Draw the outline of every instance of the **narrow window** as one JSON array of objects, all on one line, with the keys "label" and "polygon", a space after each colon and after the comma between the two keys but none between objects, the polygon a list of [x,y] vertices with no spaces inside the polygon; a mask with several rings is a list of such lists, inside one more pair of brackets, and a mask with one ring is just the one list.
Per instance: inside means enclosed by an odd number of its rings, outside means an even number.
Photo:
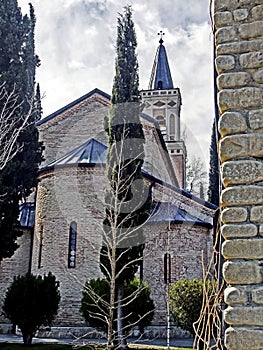
[{"label": "narrow window", "polygon": [[175,134],[175,118],[174,114],[171,114],[170,117],[170,140],[174,140]]},{"label": "narrow window", "polygon": [[165,284],[170,283],[171,283],[171,255],[169,253],[165,253],[164,256],[164,282]]},{"label": "narrow window", "polygon": [[42,224],[40,228],[39,239],[39,247],[38,262],[38,269],[42,268],[41,267],[42,252],[43,244],[43,226]]},{"label": "narrow window", "polygon": [[71,268],[75,268],[76,262],[76,246],[77,230],[77,226],[76,222],[72,222],[70,225],[69,234],[69,243],[68,262],[68,267]]}]

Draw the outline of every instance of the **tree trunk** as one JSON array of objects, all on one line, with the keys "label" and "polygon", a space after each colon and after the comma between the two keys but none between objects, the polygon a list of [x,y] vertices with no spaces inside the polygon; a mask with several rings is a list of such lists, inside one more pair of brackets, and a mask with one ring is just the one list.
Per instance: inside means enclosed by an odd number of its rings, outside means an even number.
[{"label": "tree trunk", "polygon": [[116,292],[115,294],[116,286],[116,278],[115,280],[116,272],[116,257],[115,238],[116,240],[115,230],[113,230],[113,240],[112,259],[110,267],[111,269],[110,290],[110,300],[109,307],[108,324],[107,345],[107,349],[109,350],[114,349],[114,342],[115,338],[114,329],[114,320],[115,308]]},{"label": "tree trunk", "polygon": [[122,306],[123,294],[124,287],[123,284],[119,284],[118,286],[117,299],[117,324],[118,344],[118,349],[123,350],[128,349],[126,340],[123,333],[123,310]]},{"label": "tree trunk", "polygon": [[32,341],[33,335],[32,335],[29,333],[22,333],[23,335],[23,339],[24,345],[31,345],[32,343]]}]

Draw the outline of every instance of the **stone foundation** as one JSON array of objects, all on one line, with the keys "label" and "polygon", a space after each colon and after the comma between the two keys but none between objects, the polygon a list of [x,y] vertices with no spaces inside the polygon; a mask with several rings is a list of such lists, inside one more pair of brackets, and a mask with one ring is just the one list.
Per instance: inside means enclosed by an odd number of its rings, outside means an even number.
[{"label": "stone foundation", "polygon": [[[98,332],[96,329],[89,327],[43,327],[36,333],[36,337],[45,338],[74,339],[78,338],[95,339],[103,339],[107,337],[107,335],[103,333]],[[167,330],[166,326],[151,326],[146,328],[143,337],[144,338],[152,339],[157,338],[166,339],[167,335]],[[180,339],[192,337],[190,333],[181,329],[181,328],[174,326],[171,327],[170,337],[173,338],[180,338]],[[130,337],[139,337],[138,330],[134,329]],[[19,330],[17,330],[16,334],[21,334]],[[10,330],[8,333],[11,333],[11,327]]]}]

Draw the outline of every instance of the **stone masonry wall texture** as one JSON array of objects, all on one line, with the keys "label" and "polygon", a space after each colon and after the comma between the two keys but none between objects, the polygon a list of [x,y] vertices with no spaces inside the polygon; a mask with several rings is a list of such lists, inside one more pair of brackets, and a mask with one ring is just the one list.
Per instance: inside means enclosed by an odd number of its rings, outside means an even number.
[{"label": "stone masonry wall texture", "polygon": [[[104,196],[107,185],[104,168],[99,167],[76,167],[58,168],[53,171],[42,172],[39,177],[36,211],[35,231],[32,258],[32,272],[36,275],[52,272],[60,283],[61,302],[58,314],[53,326],[66,327],[81,327],[86,326],[79,311],[83,287],[86,281],[93,278],[102,277],[99,266],[99,254],[102,238],[102,221],[104,217]],[[189,223],[171,225],[170,236],[170,244],[172,253],[172,283],[179,279],[186,278],[202,278],[202,251],[204,255],[203,259],[206,265],[210,257],[207,256],[211,243],[211,237],[209,228]],[[166,323],[165,312],[166,308],[165,299],[165,290],[163,266],[164,255],[167,250],[167,222],[147,224],[144,228],[144,233],[147,238],[144,254],[144,279],[149,283],[156,308],[155,317],[152,323],[154,329],[160,329]],[[70,222],[77,222],[76,265],[74,269],[68,268],[68,242]],[[153,194],[155,199],[161,193],[155,188]]]},{"label": "stone masonry wall texture", "polygon": [[221,196],[221,233],[224,239],[222,253],[224,257],[223,274],[227,285],[224,296],[227,308],[224,313],[224,319],[227,326],[225,334],[225,345],[228,350],[256,350],[263,349],[263,158],[263,11],[263,0],[214,0],[215,41],[216,55],[215,62],[218,75],[217,81],[218,91],[218,105],[220,113],[219,130],[221,137],[219,141],[219,155],[221,162],[221,176],[224,189]]}]

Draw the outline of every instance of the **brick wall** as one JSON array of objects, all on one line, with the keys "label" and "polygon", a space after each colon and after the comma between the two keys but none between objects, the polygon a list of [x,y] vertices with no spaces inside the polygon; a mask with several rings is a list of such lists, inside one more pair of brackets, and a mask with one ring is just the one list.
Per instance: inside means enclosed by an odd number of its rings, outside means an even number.
[{"label": "brick wall", "polygon": [[[40,174],[40,182],[38,187],[36,213],[36,225],[34,239],[32,263],[32,273],[37,274],[43,274],[51,271],[60,282],[61,301],[59,312],[54,325],[63,327],[84,325],[79,309],[83,286],[86,280],[101,276],[99,265],[99,255],[102,238],[102,221],[105,215],[104,202],[105,189],[107,184],[104,174],[104,168],[73,167],[71,168],[57,169],[53,172],[44,172]],[[206,255],[211,249],[211,231],[207,228],[188,223],[173,225],[170,232],[170,238],[172,261],[172,282],[184,278],[202,278],[202,250],[205,254],[205,261],[209,260]],[[144,278],[149,282],[152,292],[152,296],[156,305],[155,325],[165,325],[165,286],[163,280],[163,259],[167,249],[167,222],[145,225],[146,245],[144,264]],[[77,222],[77,234],[76,267],[72,269],[68,268],[67,262],[68,256],[69,228],[72,221]],[[161,189],[157,185],[153,192],[155,200],[160,196],[164,199],[170,194],[171,199],[171,190],[167,189],[167,194],[161,193]],[[190,205],[180,199],[180,207],[187,209]],[[39,253],[41,232],[42,236],[41,262]],[[208,219],[208,213],[199,213],[200,217]],[[197,210],[191,202],[193,213]],[[172,199],[177,204],[174,192]]]},{"label": "brick wall", "polygon": [[[40,171],[37,191],[35,227],[32,257],[32,273],[37,275],[52,272],[60,282],[61,302],[55,325],[62,327],[82,327],[84,323],[79,311],[83,286],[86,280],[96,278],[101,275],[99,264],[99,254],[102,237],[102,221],[105,215],[104,200],[106,184],[105,169],[100,167],[71,167],[48,169]],[[91,138],[95,137],[102,142],[106,143],[107,139],[103,129],[103,118],[108,112],[108,104],[97,96],[69,110],[63,112],[39,126],[40,136],[45,146],[45,159],[44,166]],[[211,236],[208,228],[188,224],[184,225],[178,224],[171,228],[171,244],[173,275],[173,281],[182,278],[202,277],[201,255],[203,251],[207,252],[211,250]],[[163,258],[166,251],[167,222],[152,224],[145,229],[148,236],[147,247],[145,255],[145,277],[149,282],[153,292],[153,297],[158,310],[154,322],[156,324],[164,322],[165,306],[163,275]],[[161,144],[159,135],[151,121],[146,118],[142,118],[143,126],[146,140],[144,170],[168,183],[173,183],[173,174],[170,170],[171,163]],[[156,182],[153,190],[153,196],[156,201],[172,202],[180,208],[204,221],[211,222],[214,210],[203,205],[202,201],[195,201],[182,194],[180,190],[175,191]],[[12,280],[14,274],[23,274],[28,271],[31,242],[31,237],[28,233],[19,240],[20,247],[11,259],[5,259],[0,266],[0,290],[4,292]],[[69,231],[72,220],[77,223],[77,245],[76,268],[68,268]],[[9,322],[0,317],[0,322]],[[0,308],[2,300],[0,294]]]},{"label": "brick wall", "polygon": [[155,303],[155,313],[153,325],[165,326],[167,321],[166,308],[167,292],[164,280],[164,257],[168,250],[171,257],[171,284],[182,279],[191,279],[195,278],[202,279],[202,252],[205,266],[210,258],[208,255],[211,250],[211,233],[208,228],[195,225],[186,224],[172,224],[169,231],[166,223],[159,223],[147,226],[143,229],[147,238],[147,243],[144,252],[144,279],[148,282],[151,289],[151,295]]},{"label": "brick wall", "polygon": [[214,0],[214,18],[216,29],[215,37],[216,53],[215,63],[218,74],[217,85],[219,90],[218,97],[218,104],[220,112],[219,129],[221,136],[219,143],[219,155],[221,162],[221,177],[224,188],[221,195],[221,219],[222,223],[221,232],[225,240],[223,244],[222,251],[225,261],[223,267],[223,275],[227,285],[225,292],[225,300],[227,307],[224,313],[224,317],[227,327],[225,335],[225,345],[228,350],[245,350],[249,349],[258,350],[263,348],[263,214],[263,139],[262,135],[263,127],[263,0]]},{"label": "brick wall", "polygon": [[[40,183],[38,187],[35,228],[32,263],[32,273],[37,274],[43,274],[51,271],[60,282],[61,301],[59,311],[55,324],[62,326],[81,326],[85,325],[79,312],[83,287],[86,281],[100,276],[99,255],[102,237],[102,225],[101,220],[104,212],[103,205],[105,187],[104,168],[76,168],[55,169],[57,171],[42,174]],[[69,231],[70,225],[74,220],[77,224],[76,268],[68,268]],[[42,243],[40,241],[42,230]],[[42,247],[40,253],[40,242]]]},{"label": "brick wall", "polygon": [[110,101],[106,101],[100,102],[100,97],[96,95],[76,106],[66,111],[44,123],[38,127],[40,140],[44,142],[45,147],[44,154],[45,160],[41,165],[42,167],[58,159],[63,156],[68,152],[79,146],[91,138],[95,138],[101,142],[107,145],[107,137],[103,129],[103,123],[104,117],[108,115],[109,107],[104,105]]},{"label": "brick wall", "polygon": [[[40,140],[44,143],[45,147],[44,152],[44,160],[41,165],[43,167],[58,159],[90,139],[94,138],[106,145],[108,141],[107,135],[104,130],[104,119],[109,113],[109,100],[103,99],[100,95],[96,94],[95,95],[54,117],[39,126],[38,127]],[[155,125],[151,122],[144,118],[140,118],[143,126],[146,141],[145,146],[145,154],[144,169],[155,177],[160,178],[165,182],[173,184],[177,184],[171,162],[166,151],[163,149]]]}]

